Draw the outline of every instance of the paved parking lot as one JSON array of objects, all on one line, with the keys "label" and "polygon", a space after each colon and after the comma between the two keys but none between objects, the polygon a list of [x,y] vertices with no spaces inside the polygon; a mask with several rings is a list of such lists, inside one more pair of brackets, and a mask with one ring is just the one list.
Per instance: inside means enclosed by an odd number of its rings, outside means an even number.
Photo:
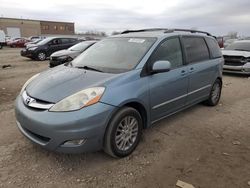
[{"label": "paved parking lot", "polygon": [[[223,79],[224,85],[220,104],[215,107],[208,107],[200,104],[155,124],[155,126],[144,131],[142,142],[131,156],[121,159],[114,159],[102,152],[73,155],[59,154],[46,151],[37,146],[30,143],[18,130],[15,123],[14,110],[14,101],[25,81],[33,75],[48,68],[48,61],[42,62],[36,62],[19,56],[20,49],[12,49],[6,48],[0,51],[0,167],[0,187],[117,187],[174,187],[178,179],[201,188],[240,188],[249,187],[250,181],[250,81],[248,77],[225,75]],[[10,68],[2,69],[2,65],[11,65]]]}]

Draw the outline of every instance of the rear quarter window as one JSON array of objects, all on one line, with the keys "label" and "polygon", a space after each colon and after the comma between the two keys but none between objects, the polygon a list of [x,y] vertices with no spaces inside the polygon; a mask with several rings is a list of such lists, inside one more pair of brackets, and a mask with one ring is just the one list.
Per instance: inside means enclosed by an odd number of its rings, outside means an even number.
[{"label": "rear quarter window", "polygon": [[183,42],[186,53],[186,61],[189,63],[195,63],[201,61],[207,60],[210,59],[209,52],[207,45],[203,37],[183,37]]},{"label": "rear quarter window", "polygon": [[210,38],[206,38],[206,41],[210,51],[212,59],[213,58],[218,58],[222,57],[222,54],[217,41],[214,39]]}]

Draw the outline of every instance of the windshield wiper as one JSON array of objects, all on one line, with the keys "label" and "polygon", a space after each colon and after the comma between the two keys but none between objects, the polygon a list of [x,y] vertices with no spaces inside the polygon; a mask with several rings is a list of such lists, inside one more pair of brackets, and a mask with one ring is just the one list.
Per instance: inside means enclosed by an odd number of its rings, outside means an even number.
[{"label": "windshield wiper", "polygon": [[248,51],[249,53],[250,50],[242,49],[235,49],[233,50],[240,51]]},{"label": "windshield wiper", "polygon": [[76,66],[76,68],[82,69],[91,70],[99,72],[104,72],[100,70],[89,66],[84,65],[86,66]]}]

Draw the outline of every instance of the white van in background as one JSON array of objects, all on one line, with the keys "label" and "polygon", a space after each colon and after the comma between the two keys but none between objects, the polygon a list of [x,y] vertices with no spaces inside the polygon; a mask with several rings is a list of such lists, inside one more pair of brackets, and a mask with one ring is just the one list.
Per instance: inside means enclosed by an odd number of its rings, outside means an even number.
[{"label": "white van in background", "polygon": [[5,42],[5,34],[3,30],[0,30],[0,48],[1,50]]}]

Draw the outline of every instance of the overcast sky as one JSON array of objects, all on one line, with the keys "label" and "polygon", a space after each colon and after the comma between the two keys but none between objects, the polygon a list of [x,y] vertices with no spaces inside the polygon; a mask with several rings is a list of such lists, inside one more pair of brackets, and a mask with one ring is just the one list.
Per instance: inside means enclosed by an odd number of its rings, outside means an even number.
[{"label": "overcast sky", "polygon": [[68,21],[75,22],[76,31],[98,30],[105,31],[109,33],[115,30],[120,31],[126,29],[134,29],[155,27],[178,28],[197,28],[200,30],[205,30],[216,35],[226,34],[230,31],[238,31],[240,35],[245,35],[250,36],[250,0],[192,0],[121,0],[44,0],[40,1],[32,0],[0,0],[0,16],[9,17],[49,20]]}]

